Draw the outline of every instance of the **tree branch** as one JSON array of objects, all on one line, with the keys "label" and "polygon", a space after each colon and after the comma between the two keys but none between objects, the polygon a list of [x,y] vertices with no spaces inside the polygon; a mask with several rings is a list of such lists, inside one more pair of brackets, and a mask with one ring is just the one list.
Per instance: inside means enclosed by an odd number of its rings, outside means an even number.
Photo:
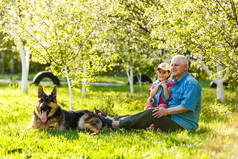
[{"label": "tree branch", "polygon": [[225,80],[228,76],[230,72],[228,69],[225,74],[223,79]]},{"label": "tree branch", "polygon": [[146,32],[149,33],[151,32],[146,28],[142,26],[142,25],[138,23],[134,23],[131,19],[127,18],[128,19],[123,19],[131,23],[133,23],[139,26],[139,28],[140,28]]},{"label": "tree branch", "polygon": [[[35,37],[27,30],[25,28],[24,31],[26,31],[32,38],[36,40],[39,45],[44,49],[49,57],[51,57],[51,56],[46,47]],[[49,58],[50,61],[52,61],[57,64],[57,62],[53,59],[55,58]]]},{"label": "tree branch", "polygon": [[233,0],[230,0],[231,5],[234,16],[234,18],[238,26],[238,20],[236,10],[235,4]]},{"label": "tree branch", "polygon": [[[218,0],[215,0],[222,9],[226,14],[229,19],[234,19],[237,23],[238,24],[237,18],[232,16],[232,15],[229,14],[226,10],[221,4]],[[232,9],[233,11],[233,8]]]}]

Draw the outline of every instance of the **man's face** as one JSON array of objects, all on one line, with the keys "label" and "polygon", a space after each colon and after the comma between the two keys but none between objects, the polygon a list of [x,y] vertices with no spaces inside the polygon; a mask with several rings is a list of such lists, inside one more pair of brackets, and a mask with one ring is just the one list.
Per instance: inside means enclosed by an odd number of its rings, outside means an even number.
[{"label": "man's face", "polygon": [[183,63],[182,59],[178,57],[176,57],[172,59],[171,62],[171,72],[172,76],[174,76],[178,81],[187,71],[187,65]]}]

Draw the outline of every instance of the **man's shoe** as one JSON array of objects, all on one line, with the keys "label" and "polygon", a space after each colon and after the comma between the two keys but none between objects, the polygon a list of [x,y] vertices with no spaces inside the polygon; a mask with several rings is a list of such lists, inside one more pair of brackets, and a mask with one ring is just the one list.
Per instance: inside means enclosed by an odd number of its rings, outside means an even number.
[{"label": "man's shoe", "polygon": [[[96,107],[94,107],[95,113],[99,116],[107,117],[105,116],[108,116],[100,111],[101,110],[96,109]],[[101,115],[99,115],[100,112]]]}]

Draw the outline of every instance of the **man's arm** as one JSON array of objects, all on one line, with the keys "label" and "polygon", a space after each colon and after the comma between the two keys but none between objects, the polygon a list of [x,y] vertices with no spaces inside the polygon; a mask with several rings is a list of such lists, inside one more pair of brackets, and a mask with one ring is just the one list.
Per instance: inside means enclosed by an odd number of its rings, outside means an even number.
[{"label": "man's arm", "polygon": [[151,115],[155,118],[159,118],[165,116],[171,115],[174,114],[178,114],[190,111],[190,110],[180,105],[178,105],[178,106],[170,108],[164,109],[166,108],[155,108],[153,111],[153,115]]}]

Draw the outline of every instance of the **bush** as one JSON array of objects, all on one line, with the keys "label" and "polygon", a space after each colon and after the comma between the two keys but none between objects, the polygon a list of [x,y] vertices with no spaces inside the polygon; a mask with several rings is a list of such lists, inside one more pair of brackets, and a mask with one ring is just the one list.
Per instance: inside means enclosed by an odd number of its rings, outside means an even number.
[{"label": "bush", "polygon": [[114,107],[114,102],[113,97],[109,96],[104,96],[106,97],[103,97],[102,101],[104,101],[103,104],[97,106],[97,110],[98,109],[107,114],[111,116],[116,116],[116,114],[113,109]]}]

